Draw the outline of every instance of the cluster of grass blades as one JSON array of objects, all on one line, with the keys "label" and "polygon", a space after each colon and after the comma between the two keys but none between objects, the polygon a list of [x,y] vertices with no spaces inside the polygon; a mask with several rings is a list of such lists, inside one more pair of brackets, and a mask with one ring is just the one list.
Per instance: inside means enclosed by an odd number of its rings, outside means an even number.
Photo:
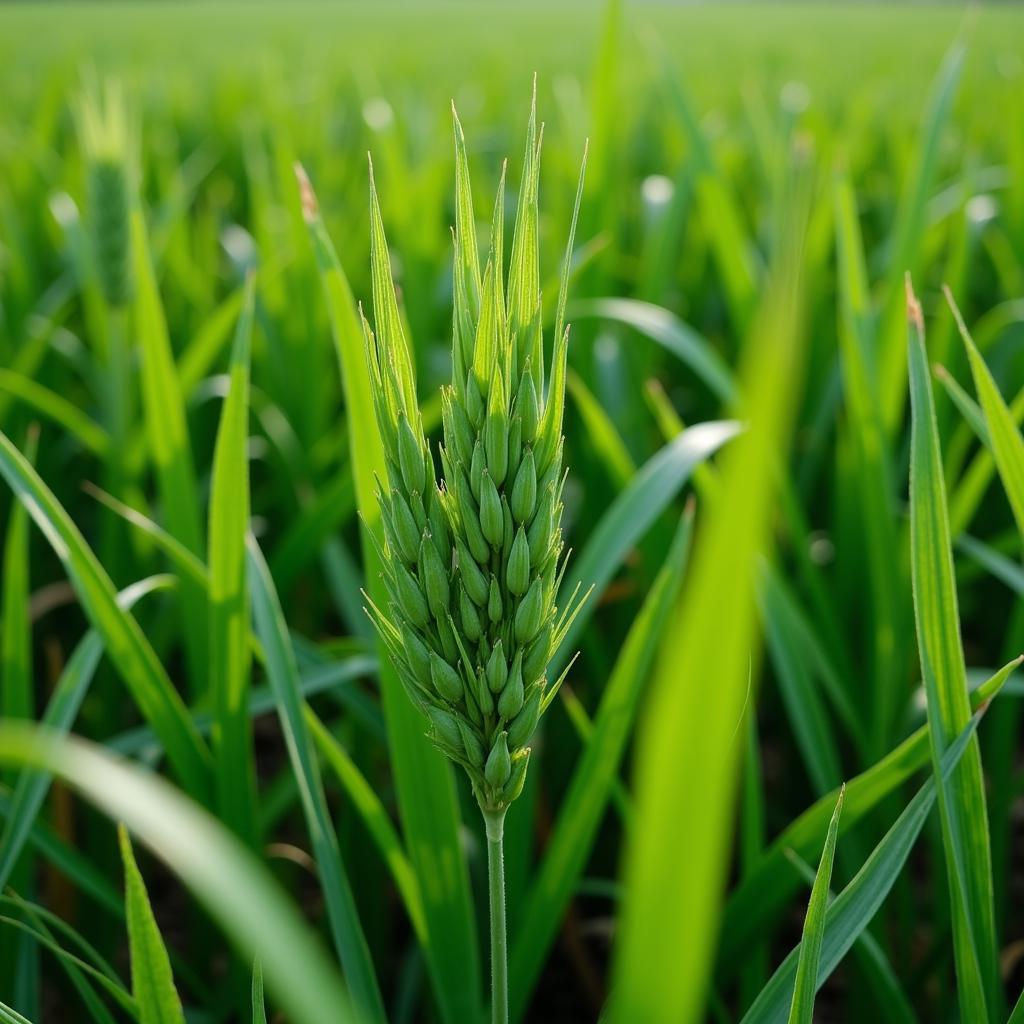
[{"label": "cluster of grass blades", "polygon": [[[1023,114],[1010,13],[989,15],[941,55],[958,27],[939,13],[872,14],[922,45],[857,80],[786,45],[795,80],[775,81],[766,41],[742,35],[737,15],[647,11],[611,1],[599,18],[537,10],[506,21],[500,54],[466,20],[443,14],[435,51],[383,45],[378,14],[353,16],[346,76],[315,37],[263,10],[244,27],[207,12],[211,40],[242,30],[239,53],[303,55],[285,69],[223,65],[197,53],[166,73],[166,93],[124,60],[120,75],[71,77],[41,41],[34,11],[0,14],[23,46],[0,72],[0,299],[0,1021],[213,1022],[762,1021],[849,1019],[1023,1022],[1013,819],[1020,798],[1018,668],[1024,643],[1024,405],[1020,363],[1024,149],[1005,127]],[[680,66],[667,44],[681,26],[752,49],[749,87]],[[515,204],[505,195],[503,153],[516,150],[528,69],[514,56],[529,22],[540,72]],[[877,38],[867,15],[808,13],[801,27],[826,39]],[[161,8],[110,31],[175,34],[183,23]],[[594,66],[545,48],[578,23]],[[486,210],[471,185],[489,177],[503,183]],[[438,33],[410,8],[409,31]],[[473,72],[453,54],[483,55]]]}]

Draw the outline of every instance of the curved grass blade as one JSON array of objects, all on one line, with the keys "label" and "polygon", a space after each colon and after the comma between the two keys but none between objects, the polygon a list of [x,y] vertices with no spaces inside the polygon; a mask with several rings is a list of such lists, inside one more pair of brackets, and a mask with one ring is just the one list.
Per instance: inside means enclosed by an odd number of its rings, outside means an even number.
[{"label": "curved grass blade", "polygon": [[[733,421],[711,421],[689,428],[665,446],[641,467],[624,490],[606,511],[569,571],[560,589],[560,606],[578,588],[593,586],[595,595],[600,595],[628,553],[679,491],[694,469],[740,432],[740,425]],[[574,647],[578,634],[593,613],[594,602],[586,602],[569,628],[551,661],[550,673],[554,678],[561,671]]]},{"label": "curved grass blade", "polygon": [[[976,738],[974,733],[983,711],[973,716],[959,736],[944,752],[936,775],[928,779],[915,795],[851,881],[828,907],[815,988],[820,988],[870,922],[888,894],[902,869],[935,801],[937,776],[945,785]],[[742,1024],[782,1024],[787,1020],[800,953],[799,945],[785,959],[743,1018]]]},{"label": "curved grass blade", "polygon": [[49,952],[69,974],[74,971],[87,976],[96,983],[127,1013],[134,1017],[136,1004],[133,998],[118,981],[113,980],[87,962],[67,950],[37,927],[33,927],[21,920],[0,914],[0,926],[17,931]]},{"label": "curved grass blade", "polygon": [[693,521],[691,513],[683,517],[662,569],[631,628],[604,690],[580,758],[562,804],[542,862],[520,911],[520,922],[514,934],[510,960],[511,1019],[521,1020],[548,952],[580,876],[585,867],[631,731],[642,689],[646,685],[667,617],[679,591],[688,553]]},{"label": "curved grass blade", "polygon": [[[41,918],[40,908],[16,899],[8,901],[5,897],[4,902],[14,903],[26,917],[43,945],[57,956],[63,969],[91,1015],[95,1024],[116,1024],[113,1016],[94,990],[90,977],[89,963],[80,967],[71,956],[58,955],[56,951],[59,947],[53,932]],[[116,988],[112,990],[104,981],[98,981],[99,986],[111,993],[112,997],[129,1013],[134,1014],[135,1004],[130,994],[124,990],[116,974],[104,963],[101,972]],[[58,922],[82,944],[88,945],[55,915],[48,915],[51,921]]]},{"label": "curved grass blade", "polygon": [[838,831],[838,825],[843,803],[845,788],[841,787],[826,837],[825,845],[811,892],[808,908],[804,923],[788,1024],[812,1024],[813,1013],[827,905]]},{"label": "curved grass blade", "polygon": [[966,347],[977,392],[990,439],[990,447],[1001,479],[1019,529],[1024,539],[1024,439],[985,362],[970,335],[950,291],[946,289],[945,294]]},{"label": "curved grass blade", "polygon": [[110,434],[74,404],[40,383],[24,375],[8,369],[0,369],[0,392],[5,392],[52,421],[73,437],[88,451],[101,459],[106,457],[111,444]]},{"label": "curved grass blade", "polygon": [[0,1024],[31,1024],[33,1023],[16,1011],[12,1009],[0,1001]]},{"label": "curved grass blade", "polygon": [[[103,640],[95,630],[91,630],[73,652],[55,686],[47,706],[40,719],[40,724],[59,733],[67,732],[77,716],[103,652]],[[18,777],[7,813],[7,821],[0,838],[0,893],[5,889],[50,785],[50,777],[44,773],[24,771]],[[138,582],[118,594],[118,605],[128,610],[142,597],[157,590],[168,588],[176,582],[172,576],[154,576]]]},{"label": "curved grass blade", "polygon": [[[802,858],[812,857],[822,844],[838,793],[834,791],[823,796],[791,823],[768,848],[758,863],[732,893],[726,907],[719,951],[719,976],[723,981],[735,970],[743,950],[775,920],[779,917],[798,888],[798,884],[787,864],[787,855],[790,850]],[[917,771],[927,765],[929,756],[929,727],[925,724],[874,765],[846,783],[843,815],[839,830],[840,836],[860,821]],[[1024,662],[1024,657],[1016,657],[971,693],[971,705],[975,710],[998,695],[1012,674]]]},{"label": "curved grass blade", "polygon": [[184,1016],[179,995],[175,987],[169,957],[152,910],[143,879],[136,863],[127,830],[119,825],[118,837],[125,878],[125,899],[133,994],[138,1006],[140,1024],[184,1024]]},{"label": "curved grass blade", "polygon": [[83,485],[84,491],[124,520],[131,526],[147,536],[158,550],[162,551],[169,559],[179,575],[189,579],[201,588],[209,589],[209,572],[205,563],[172,536],[161,526],[143,513],[119,500],[100,488],[86,481]]},{"label": "curved grass blade", "polygon": [[57,736],[40,727],[0,722],[0,762],[51,772],[79,791],[111,818],[122,822],[187,884],[242,953],[249,958],[258,955],[266,966],[267,982],[283,1010],[297,1024],[323,1024],[325,1014],[341,1024],[356,1024],[363,1018],[353,1010],[347,994],[321,943],[301,920],[291,901],[260,862],[207,812],[158,777],[136,769],[81,739]]},{"label": "curved grass blade", "polygon": [[103,640],[136,705],[162,741],[172,765],[188,792],[205,803],[209,792],[209,753],[193,726],[186,709],[151,646],[132,615],[118,606],[113,584],[66,511],[14,444],[0,431],[0,473],[27,509],[63,564],[86,615]]},{"label": "curved grass blade", "polygon": [[[933,767],[937,776],[943,752],[969,721],[970,709],[959,617],[942,461],[920,308],[907,280],[908,351],[912,422],[910,465],[910,522],[911,560],[918,645],[927,701]],[[1000,1006],[991,861],[986,800],[979,747],[976,739],[948,785],[940,787],[938,797],[952,908],[954,946],[961,1011],[968,1019],[983,1021]]]},{"label": "curved grass blade", "polygon": [[599,318],[629,327],[652,340],[673,354],[685,365],[724,403],[733,402],[737,396],[735,379],[728,365],[704,337],[665,308],[644,301],[622,298],[603,298],[577,301],[570,304],[569,315],[574,322],[589,318]]},{"label": "curved grass blade", "polygon": [[258,839],[255,770],[247,696],[250,683],[250,628],[246,575],[245,540],[250,518],[250,493],[248,452],[250,355],[254,302],[254,280],[249,278],[230,360],[229,389],[223,405],[214,454],[209,511],[209,684],[213,692],[216,720],[213,736],[214,767],[221,819],[243,839],[256,846]]},{"label": "curved grass blade", "polygon": [[293,771],[298,780],[303,809],[322,886],[333,939],[356,1004],[367,1020],[385,1021],[384,1008],[373,965],[324,795],[319,768],[303,717],[299,678],[293,649],[269,571],[255,540],[250,534],[247,540],[247,566],[255,629],[263,645],[268,676],[275,697]]}]

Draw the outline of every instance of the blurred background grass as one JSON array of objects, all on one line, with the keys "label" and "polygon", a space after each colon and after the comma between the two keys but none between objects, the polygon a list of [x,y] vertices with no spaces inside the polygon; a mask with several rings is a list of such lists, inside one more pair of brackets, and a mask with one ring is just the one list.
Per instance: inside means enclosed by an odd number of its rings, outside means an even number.
[{"label": "blurred background grass", "polygon": [[[807,374],[788,396],[797,417],[793,451],[785,470],[791,509],[775,525],[786,590],[817,647],[791,634],[771,648],[748,750],[761,770],[745,777],[744,841],[752,856],[813,800],[887,751],[920,717],[903,519],[907,450],[901,382],[880,368],[872,381],[900,397],[885,443],[891,478],[882,519],[894,536],[889,578],[879,580],[859,495],[877,484],[853,453],[856,429],[840,369],[841,295],[832,181],[845,176],[863,237],[872,325],[883,336],[893,283],[913,269],[932,330],[932,353],[966,384],[966,364],[937,287],[951,283],[1009,398],[1024,381],[1024,12],[1009,5],[965,12],[952,5],[419,4],[64,4],[0,6],[0,366],[39,383],[102,425],[109,422],[109,374],[80,249],[86,190],[70,104],[86,72],[121,78],[139,139],[140,186],[172,348],[178,360],[200,490],[205,500],[230,337],[246,268],[261,266],[253,361],[252,503],[256,526],[293,629],[309,642],[309,661],[351,654],[337,637],[367,638],[358,598],[360,568],[341,395],[327,316],[294,185],[293,161],[306,166],[357,299],[369,298],[367,152],[372,152],[393,258],[427,404],[449,371],[454,174],[449,103],[454,98],[467,132],[479,220],[484,221],[503,158],[510,157],[510,214],[533,73],[545,132],[541,194],[541,254],[550,305],[585,139],[592,146],[571,298],[641,300],[671,312],[731,368],[739,363],[780,230],[776,219],[794,145],[812,154],[817,182],[807,241]],[[568,543],[583,546],[603,513],[665,441],[673,410],[689,424],[720,415],[728,404],[666,349],[683,325],[634,306],[614,317],[575,316],[571,364],[577,376],[567,420]],[[623,826],[608,813],[587,866],[588,886],[543,977],[536,1019],[591,1019],[602,998]],[[952,986],[937,832],[888,912],[885,945],[921,1019],[936,1020]],[[109,459],[44,408],[37,466],[122,586],[166,563],[80,488],[83,480],[105,482]],[[426,983],[374,846],[358,823],[342,836],[363,919],[396,1019],[417,1019]],[[676,518],[666,511],[602,597],[566,690],[594,711],[624,635],[659,568]],[[1003,946],[1020,941],[1020,878],[1009,884],[1020,832],[1009,812],[1021,789],[1016,708],[997,708],[984,727]],[[552,715],[509,860],[510,928],[581,748],[562,711]],[[997,579],[966,557],[957,562],[968,664],[993,667],[1021,649],[1024,617],[1009,574]],[[54,556],[32,536],[33,645],[41,694],[85,626],[80,612],[49,585],[63,578]],[[393,805],[377,693],[369,684],[326,708],[364,773]],[[256,737],[270,828],[295,839],[295,782],[281,758],[277,729],[264,718]],[[162,511],[141,441],[141,400],[133,387],[121,446],[134,469],[119,496],[160,520]],[[986,484],[958,522],[993,553],[1018,558],[1007,505]],[[92,691],[74,731],[105,741],[139,722],[109,675]],[[794,938],[793,917],[759,926],[750,975],[734,988],[735,963],[723,965],[724,1008],[744,1005],[765,973],[759,957],[784,951]],[[181,690],[190,693],[181,621],[158,598],[138,615]],[[110,831],[84,811],[56,807],[55,819],[110,879],[119,871]],[[947,485],[956,493],[977,446],[943,394],[939,417],[949,449]],[[0,429],[21,444],[42,409],[6,384],[0,391]],[[116,928],[90,915],[51,877],[55,900],[96,941],[116,947]],[[855,1020],[879,1008],[840,979],[831,998]],[[788,649],[805,667],[821,718],[796,701]],[[879,616],[900,627],[889,651],[879,656]],[[962,69],[939,69],[958,37],[967,45]],[[894,815],[860,825],[865,852]],[[877,693],[891,683],[892,716],[878,724]],[[183,952],[190,944],[188,915],[171,910]],[[858,728],[849,728],[832,692],[843,694]],[[277,865],[292,886],[305,885],[297,868]],[[895,610],[878,609],[878,589],[892,591]],[[212,973],[193,960],[197,994]],[[933,99],[944,81],[950,108]],[[0,495],[0,523],[14,506]]]}]

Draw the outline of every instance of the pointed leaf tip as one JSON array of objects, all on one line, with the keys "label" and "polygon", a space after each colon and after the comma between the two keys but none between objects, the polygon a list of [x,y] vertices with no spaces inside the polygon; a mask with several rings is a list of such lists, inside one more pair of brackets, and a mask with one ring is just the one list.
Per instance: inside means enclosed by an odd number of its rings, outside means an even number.
[{"label": "pointed leaf tip", "polygon": [[318,219],[319,215],[318,201],[307,173],[301,162],[296,161],[293,166],[299,189],[303,218],[307,224],[312,224]]}]

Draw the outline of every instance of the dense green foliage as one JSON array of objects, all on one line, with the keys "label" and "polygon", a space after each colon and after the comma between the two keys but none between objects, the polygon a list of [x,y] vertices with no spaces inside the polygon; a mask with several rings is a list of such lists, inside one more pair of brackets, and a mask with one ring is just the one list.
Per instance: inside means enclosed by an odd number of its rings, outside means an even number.
[{"label": "dense green foliage", "polygon": [[[1024,647],[1024,16],[1008,6],[965,17],[954,8],[601,5],[224,4],[3,5],[0,21],[0,1021],[353,1020],[482,1022],[487,1004],[487,840],[469,781],[433,745],[443,734],[490,804],[503,807],[509,1003],[512,1020],[698,1020],[1005,1021],[1022,1019],[1019,656]],[[446,609],[502,679],[480,677],[503,711],[442,720],[447,666]],[[466,579],[422,545],[465,514],[433,515],[443,500],[485,510],[479,488],[502,468],[476,562],[506,580]],[[521,331],[498,380],[467,344],[501,279],[479,272],[504,214],[491,266],[513,267],[499,304]],[[532,423],[527,477],[517,498],[505,444],[567,351],[564,420]],[[541,633],[551,701],[510,740],[542,669],[490,655],[517,637],[523,661]],[[536,261],[513,253],[518,191],[537,204]],[[415,514],[427,445],[448,485]],[[490,600],[528,596],[536,575],[537,613],[521,626]],[[437,648],[421,668],[407,663],[409,623]],[[564,631],[544,616],[594,587]],[[539,145],[522,148],[536,71]],[[468,374],[493,400],[476,411],[458,381]],[[406,693],[428,683],[434,731]],[[452,99],[466,132],[464,164],[453,140]],[[371,151],[381,219],[372,221],[367,151]],[[380,643],[366,600],[393,618]],[[378,332],[368,366],[360,305]],[[508,186],[495,211],[489,200],[507,157]],[[555,503],[571,559],[562,580]],[[572,237],[562,350],[564,245]],[[589,139],[586,180],[575,224],[579,166]],[[541,509],[551,530],[529,550]]]}]

